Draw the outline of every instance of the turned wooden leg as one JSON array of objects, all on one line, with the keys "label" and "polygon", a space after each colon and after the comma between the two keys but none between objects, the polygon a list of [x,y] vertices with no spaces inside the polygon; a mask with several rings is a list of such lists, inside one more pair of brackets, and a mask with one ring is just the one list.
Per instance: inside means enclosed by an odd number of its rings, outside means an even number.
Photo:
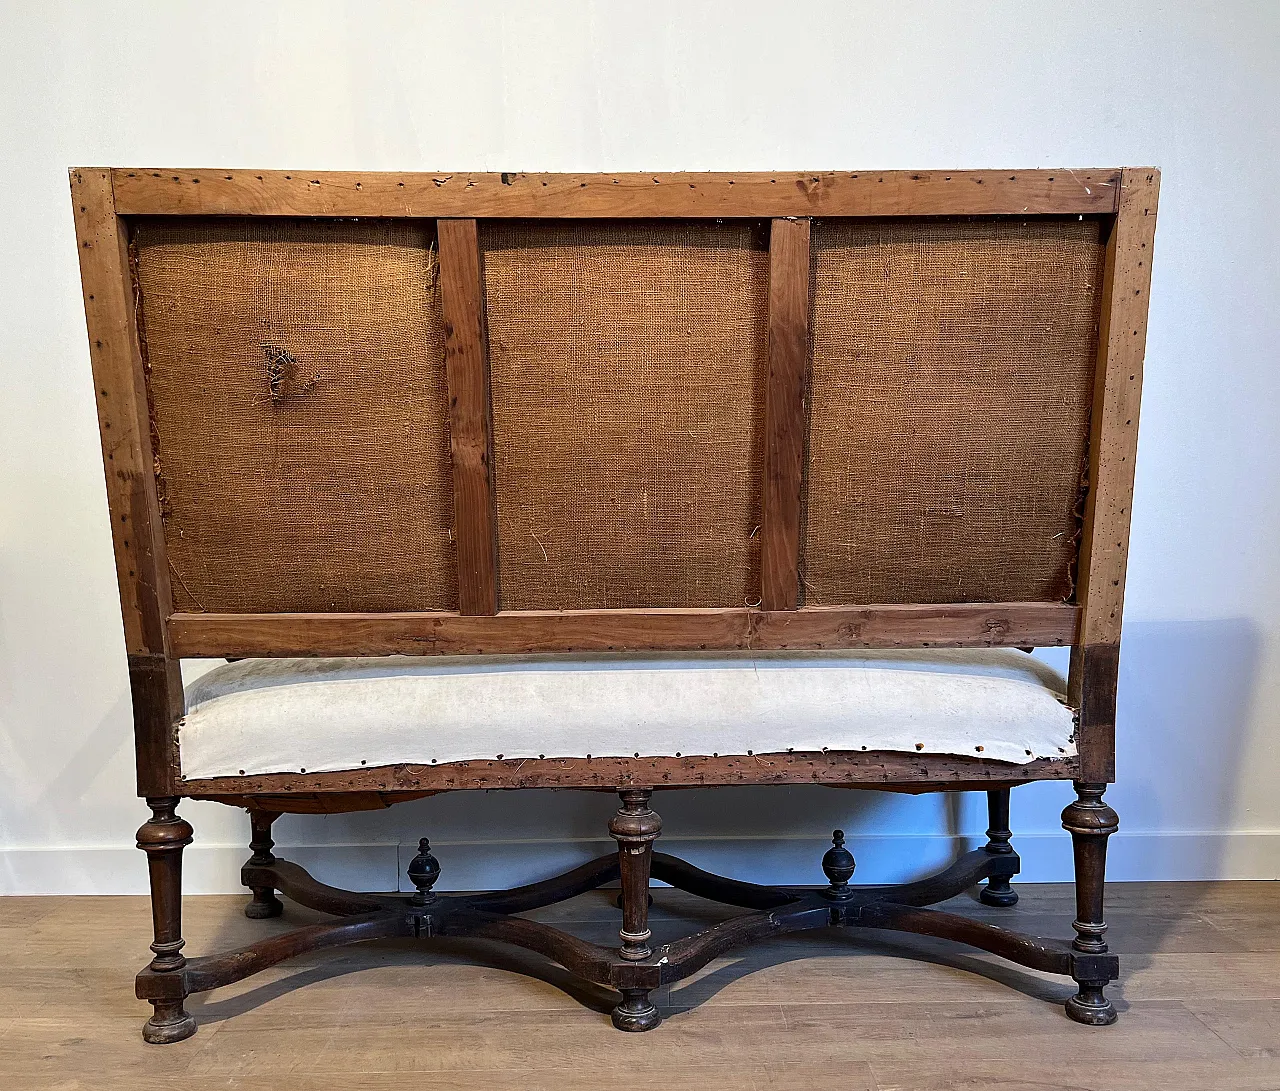
[{"label": "turned wooden leg", "polygon": [[[988,790],[989,827],[987,831],[988,842],[985,847],[987,852],[994,855],[1012,855],[1010,820],[1010,788]],[[1012,888],[1008,877],[992,877],[979,894],[981,903],[999,907],[1010,907],[1018,902],[1018,894]]]},{"label": "turned wooden leg", "polygon": [[[249,845],[252,852],[248,865],[264,866],[277,862],[272,851],[274,844],[271,834],[272,823],[280,816],[278,812],[250,810],[251,838]],[[284,908],[272,887],[251,887],[252,899],[244,908],[245,916],[251,919],[265,919],[280,916]]]},{"label": "turned wooden leg", "polygon": [[[652,791],[646,788],[630,788],[619,791],[622,805],[609,824],[610,833],[618,843],[623,919],[619,956],[627,961],[642,961],[652,954],[649,942],[651,935],[648,925],[649,891],[653,844],[661,832],[661,819],[649,806]],[[612,1021],[619,1030],[644,1031],[657,1026],[661,1018],[650,1000],[648,990],[623,989],[621,1003],[612,1010]]]},{"label": "turned wooden leg", "polygon": [[[1118,829],[1118,816],[1110,806],[1101,801],[1107,785],[1076,782],[1077,800],[1066,807],[1062,815],[1063,827],[1072,834],[1075,861],[1076,915],[1072,925],[1077,934],[1072,946],[1078,951],[1090,954],[1104,954],[1108,949],[1104,937],[1106,930],[1103,911],[1105,863],[1108,837]],[[1090,1025],[1107,1025],[1115,1022],[1117,1017],[1113,1004],[1103,993],[1108,980],[1086,980],[1076,977],[1079,992],[1066,1002],[1066,1012],[1074,1021]]]},{"label": "turned wooden leg", "polygon": [[[137,846],[147,852],[153,917],[154,940],[150,946],[154,954],[149,969],[157,973],[180,972],[187,961],[181,953],[184,943],[181,934],[181,871],[182,849],[192,842],[192,827],[175,813],[177,797],[147,798],[154,816],[137,831]],[[143,1026],[143,1039],[149,1043],[162,1044],[180,1041],[193,1035],[197,1026],[183,1005],[185,992],[182,999],[152,1000],[153,1015]]]}]

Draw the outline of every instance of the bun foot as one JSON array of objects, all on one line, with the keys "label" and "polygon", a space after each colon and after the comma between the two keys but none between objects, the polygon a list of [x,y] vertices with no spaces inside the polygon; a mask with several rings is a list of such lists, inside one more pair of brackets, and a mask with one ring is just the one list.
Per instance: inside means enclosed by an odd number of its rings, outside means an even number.
[{"label": "bun foot", "polygon": [[181,1003],[153,1002],[155,1009],[153,1016],[144,1023],[142,1034],[144,1041],[151,1044],[169,1044],[184,1040],[195,1034],[197,1027],[193,1017],[182,1007]]},{"label": "bun foot", "polygon": [[244,914],[247,918],[257,920],[273,918],[281,915],[283,911],[283,904],[270,890],[264,891],[255,890],[253,899],[244,906]]},{"label": "bun foot", "polygon": [[1079,1023],[1092,1026],[1102,1026],[1114,1024],[1118,1017],[1113,1004],[1103,993],[1103,986],[1081,984],[1078,993],[1067,1000],[1065,1004],[1066,1013],[1070,1018]]},{"label": "bun foot", "polygon": [[651,1030],[658,1026],[661,1021],[661,1017],[656,1008],[650,1001],[648,990],[622,990],[623,1001],[610,1012],[614,1027],[620,1030],[630,1032],[641,1032]]},{"label": "bun foot", "polygon": [[992,880],[980,891],[979,898],[981,903],[989,906],[1006,908],[1017,904],[1019,898],[1018,894],[1011,886],[1007,880]]}]

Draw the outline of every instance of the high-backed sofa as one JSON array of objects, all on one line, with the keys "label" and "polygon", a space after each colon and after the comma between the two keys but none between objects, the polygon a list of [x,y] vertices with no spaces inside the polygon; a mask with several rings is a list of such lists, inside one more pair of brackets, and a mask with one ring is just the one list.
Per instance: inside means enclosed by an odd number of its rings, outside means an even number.
[{"label": "high-backed sofa", "polygon": [[[1104,851],[1118,818],[1101,797],[1113,777],[1116,683],[1158,174],[1154,169],[609,175],[419,174],[75,168],[71,182],[136,725],[138,790],[154,813],[137,834],[150,866],[156,955],[136,984],[155,1009],[143,1036],[171,1043],[195,1032],[183,1000],[308,950],[384,936],[483,935],[530,948],[619,993],[615,1025],[645,1031],[660,1021],[649,994],[736,945],[779,932],[835,925],[943,935],[1079,982],[1067,1014],[1091,1025],[1114,1021],[1103,909]],[[992,819],[987,842],[932,879],[896,887],[859,887],[840,831],[822,859],[826,888],[775,888],[724,879],[657,852],[656,788],[797,782],[904,791],[986,790]],[[416,894],[339,892],[273,854],[272,823],[282,812],[366,809],[442,791],[534,787],[617,790],[616,853],[536,885],[495,893],[441,895],[428,840],[407,870]],[[187,959],[181,932],[181,854],[194,832],[176,810],[182,797],[220,800],[251,812],[250,917],[279,915],[277,892],[338,917],[226,953]],[[1073,940],[1042,939],[926,907],[986,879],[984,902],[1013,905],[1009,789],[1040,779],[1074,780],[1078,796],[1062,816],[1074,842],[1078,901]],[[676,943],[650,944],[647,889],[652,878],[747,909],[748,913]],[[616,948],[589,943],[518,914],[620,880],[622,929]],[[229,659],[183,691],[183,658]],[[1070,646],[1066,679],[1026,651]]]}]

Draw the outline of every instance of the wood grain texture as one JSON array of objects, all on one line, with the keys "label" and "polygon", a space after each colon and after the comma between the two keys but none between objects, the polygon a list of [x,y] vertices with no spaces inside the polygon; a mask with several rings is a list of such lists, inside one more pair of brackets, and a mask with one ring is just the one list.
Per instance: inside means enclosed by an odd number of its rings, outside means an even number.
[{"label": "wood grain texture", "polygon": [[70,181],[86,316],[126,646],[130,654],[163,654],[165,646],[164,618],[170,608],[169,580],[155,487],[145,380],[137,328],[126,231],[114,208],[110,172],[104,169],[70,171]]},{"label": "wood grain texture", "polygon": [[766,391],[765,464],[761,537],[762,605],[765,610],[791,610],[798,606],[801,500],[804,465],[804,407],[809,336],[810,222],[806,219],[774,219],[770,239],[769,324],[769,370]]},{"label": "wood grain texture", "polygon": [[1148,303],[1160,176],[1155,168],[1136,168],[1123,171],[1119,210],[1108,242],[1099,338],[1099,356],[1094,391],[1088,490],[1079,563],[1080,576],[1076,599],[1083,607],[1081,642],[1087,644],[1115,644],[1120,638],[1148,312]]},{"label": "wood grain texture", "polygon": [[117,168],[111,171],[119,214],[485,217],[726,217],[1080,214],[1115,212],[1120,171],[1109,168],[1047,170],[598,174],[310,172],[202,169]]},{"label": "wood grain texture", "polygon": [[526,611],[479,618],[452,613],[294,614],[176,614],[169,618],[169,637],[175,655],[186,657],[225,657],[416,654],[484,654],[581,651],[834,649],[868,647],[937,647],[1058,646],[1074,642],[1079,608],[1060,603],[998,603],[807,608],[788,612],[748,609]]},{"label": "wood grain texture", "polygon": [[958,790],[961,785],[1017,784],[1040,780],[1071,780],[1080,774],[1076,758],[1039,759],[1020,765],[977,758],[894,752],[834,752],[632,758],[612,757],[480,760],[433,765],[402,765],[337,772],[192,779],[181,782],[181,795],[203,798],[272,795],[272,809],[288,810],[282,803],[285,797],[333,793],[386,793],[503,788],[561,788],[680,787],[737,784],[787,784],[862,785],[870,787],[926,787],[930,790]]},{"label": "wood grain texture", "polygon": [[475,219],[440,219],[437,226],[440,268],[440,287],[446,334],[446,368],[450,407],[450,447],[452,456],[459,611],[467,615],[491,615],[497,612],[497,536],[492,480],[492,423],[480,256]]}]

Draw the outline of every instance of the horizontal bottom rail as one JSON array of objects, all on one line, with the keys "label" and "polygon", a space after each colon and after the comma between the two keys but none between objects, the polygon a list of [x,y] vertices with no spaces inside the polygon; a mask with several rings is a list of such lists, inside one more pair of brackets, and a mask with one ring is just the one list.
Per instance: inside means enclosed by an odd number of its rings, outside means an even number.
[{"label": "horizontal bottom rail", "polygon": [[471,615],[448,612],[384,613],[175,613],[168,618],[167,629],[174,655],[181,657],[338,656],[405,654],[414,655],[667,650],[810,650],[859,648],[1063,646],[1074,643],[1078,633],[1080,607],[1062,602],[1016,601],[1000,602],[826,606],[773,611],[750,607],[503,611],[495,615]]},{"label": "horizontal bottom rail", "polygon": [[1035,781],[1079,779],[1081,768],[1078,755],[1038,758],[1020,764],[977,757],[893,751],[803,751],[774,753],[632,757],[569,757],[478,759],[431,765],[404,764],[318,773],[279,773],[183,780],[180,795],[283,812],[325,812],[327,797],[333,797],[336,810],[373,809],[440,791],[533,788],[569,788],[613,791],[628,786],[682,787],[723,785],[812,784],[917,793],[1010,787]]}]

